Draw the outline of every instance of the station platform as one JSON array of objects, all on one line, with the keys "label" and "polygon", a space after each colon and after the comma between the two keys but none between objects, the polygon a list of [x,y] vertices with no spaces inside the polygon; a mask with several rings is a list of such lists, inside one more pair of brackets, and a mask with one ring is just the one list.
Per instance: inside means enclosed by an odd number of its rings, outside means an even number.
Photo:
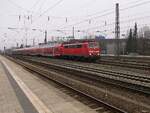
[{"label": "station platform", "polygon": [[0,63],[0,113],[18,113],[16,112],[20,113],[24,113],[24,112],[19,102],[17,97],[11,84],[6,73],[5,72],[4,68],[1,62]]},{"label": "station platform", "polygon": [[94,110],[68,95],[63,92],[55,87],[49,83],[43,80],[34,74],[26,70],[22,67],[15,63],[9,60],[2,56],[0,56],[0,113],[97,113]]}]

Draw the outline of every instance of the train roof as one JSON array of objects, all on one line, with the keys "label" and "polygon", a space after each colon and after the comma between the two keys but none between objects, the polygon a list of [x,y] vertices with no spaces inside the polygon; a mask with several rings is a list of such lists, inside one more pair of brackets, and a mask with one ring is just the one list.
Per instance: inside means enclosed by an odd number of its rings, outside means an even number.
[{"label": "train roof", "polygon": [[34,46],[22,48],[13,49],[16,50],[25,50],[37,48],[43,48],[54,47],[61,46],[61,44],[59,43],[50,43],[46,44],[41,44]]},{"label": "train roof", "polygon": [[63,42],[63,44],[67,44],[80,43],[91,42],[95,42],[97,40],[93,39],[73,39],[66,42]]},{"label": "train roof", "polygon": [[40,43],[39,45],[22,48],[19,48],[13,49],[14,51],[17,50],[25,50],[37,48],[43,48],[54,47],[61,46],[63,44],[69,44],[82,43],[90,42],[94,42],[97,40],[93,39],[71,39],[73,40],[68,40],[70,41],[60,43],[56,42],[50,42],[46,44],[44,43]]}]

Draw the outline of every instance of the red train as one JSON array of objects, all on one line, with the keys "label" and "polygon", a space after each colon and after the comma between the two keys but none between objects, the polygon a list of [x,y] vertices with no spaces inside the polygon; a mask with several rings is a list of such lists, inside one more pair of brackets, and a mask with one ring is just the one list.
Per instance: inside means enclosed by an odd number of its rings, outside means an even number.
[{"label": "red train", "polygon": [[29,55],[35,55],[46,56],[57,57],[70,58],[74,59],[76,58],[80,59],[78,58],[91,59],[95,60],[99,58],[100,58],[100,54],[101,50],[98,43],[94,40],[72,40],[72,41],[61,43],[55,43],[40,45],[32,47],[16,49],[15,48],[12,52],[12,54]]}]

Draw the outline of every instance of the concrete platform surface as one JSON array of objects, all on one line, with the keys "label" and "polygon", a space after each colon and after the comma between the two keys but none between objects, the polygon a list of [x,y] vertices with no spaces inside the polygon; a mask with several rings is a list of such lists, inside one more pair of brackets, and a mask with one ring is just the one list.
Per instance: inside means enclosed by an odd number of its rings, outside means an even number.
[{"label": "concrete platform surface", "polygon": [[[0,60],[3,64],[3,67],[1,63],[0,66],[0,99],[3,101],[0,101],[0,113],[9,113],[9,112],[5,112],[5,110],[13,111],[15,112],[10,112],[12,113],[32,113],[36,112],[43,113],[95,113],[97,112],[87,106],[71,97],[55,87],[49,83],[36,76],[34,74],[27,71],[23,68],[17,64],[7,59],[2,56],[0,56]],[[15,81],[22,93],[17,94],[18,91],[14,91],[14,89],[17,89],[11,86],[9,78],[10,76]],[[8,72],[8,73],[4,71],[4,66]],[[7,109],[7,106],[9,106],[9,109]],[[6,98],[7,95],[7,100]],[[19,110],[17,111],[14,110]]]},{"label": "concrete platform surface", "polygon": [[10,83],[8,78],[2,65],[2,63],[0,63],[0,113],[24,113],[23,109],[22,108],[17,97],[13,88],[11,85],[11,83]]}]

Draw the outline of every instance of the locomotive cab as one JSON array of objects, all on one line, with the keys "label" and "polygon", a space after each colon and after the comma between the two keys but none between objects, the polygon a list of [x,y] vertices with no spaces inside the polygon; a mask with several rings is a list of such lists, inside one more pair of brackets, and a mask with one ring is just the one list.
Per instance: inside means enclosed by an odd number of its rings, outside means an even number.
[{"label": "locomotive cab", "polygon": [[88,45],[88,52],[90,53],[88,53],[90,57],[97,58],[101,57],[100,56],[100,50],[99,43],[97,42],[89,42]]}]

